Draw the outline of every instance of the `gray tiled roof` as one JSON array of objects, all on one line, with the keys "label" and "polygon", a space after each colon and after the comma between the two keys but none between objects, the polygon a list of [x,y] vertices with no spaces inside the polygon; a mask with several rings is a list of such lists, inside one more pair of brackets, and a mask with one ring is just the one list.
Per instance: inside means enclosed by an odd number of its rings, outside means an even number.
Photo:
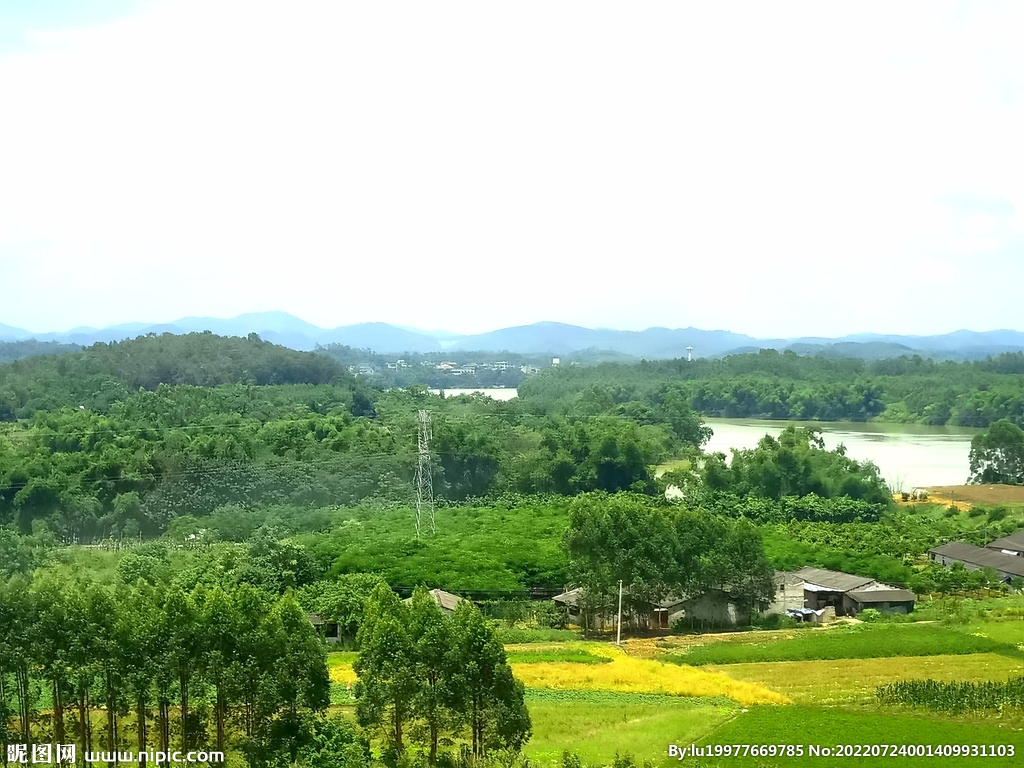
[{"label": "gray tiled roof", "polygon": [[793,572],[807,583],[839,592],[846,592],[876,581],[871,578],[810,567],[806,567]]},{"label": "gray tiled roof", "polygon": [[980,567],[990,567],[1007,574],[1024,577],[1024,558],[1005,554],[992,549],[982,548],[962,542],[952,542],[928,550],[932,553]]},{"label": "gray tiled roof", "polygon": [[987,545],[987,548],[998,550],[1003,549],[1009,549],[1019,551],[1024,551],[1024,529],[1011,535],[994,540]]}]

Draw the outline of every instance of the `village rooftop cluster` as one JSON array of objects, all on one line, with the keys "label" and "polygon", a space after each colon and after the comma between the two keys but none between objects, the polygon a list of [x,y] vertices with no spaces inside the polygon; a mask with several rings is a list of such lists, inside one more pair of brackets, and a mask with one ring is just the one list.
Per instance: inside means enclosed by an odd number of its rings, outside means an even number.
[{"label": "village rooftop cluster", "polygon": [[[443,361],[438,363],[428,360],[423,360],[418,365],[423,368],[432,368],[439,372],[447,373],[454,376],[473,376],[482,371],[490,371],[503,373],[518,369],[523,375],[531,375],[539,372],[540,368],[529,364],[519,365],[505,361],[460,363],[453,361]],[[386,362],[386,369],[394,371],[400,371],[417,367],[403,359]],[[348,367],[349,372],[360,375],[373,375],[378,371],[373,366],[365,365],[352,365]],[[560,365],[560,359],[556,357],[551,362],[552,367]]]}]

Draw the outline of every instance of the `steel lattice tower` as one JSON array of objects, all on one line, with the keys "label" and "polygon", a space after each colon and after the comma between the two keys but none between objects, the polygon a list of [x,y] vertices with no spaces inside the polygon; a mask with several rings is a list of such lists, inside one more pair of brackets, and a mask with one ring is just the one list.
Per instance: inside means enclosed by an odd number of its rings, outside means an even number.
[{"label": "steel lattice tower", "polygon": [[416,476],[417,493],[416,510],[416,537],[420,537],[421,523],[424,507],[428,510],[431,536],[435,534],[434,509],[431,463],[430,459],[431,423],[430,413],[425,410],[418,410],[418,462]]}]

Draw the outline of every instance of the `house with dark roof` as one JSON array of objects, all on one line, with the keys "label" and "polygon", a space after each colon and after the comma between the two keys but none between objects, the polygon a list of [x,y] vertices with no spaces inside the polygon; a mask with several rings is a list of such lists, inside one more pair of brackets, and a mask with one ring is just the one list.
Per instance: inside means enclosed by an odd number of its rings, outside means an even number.
[{"label": "house with dark roof", "polygon": [[805,566],[793,573],[803,581],[804,607],[811,610],[819,610],[832,607],[836,616],[843,616],[850,612],[844,597],[848,592],[863,588],[876,581],[871,578]]},{"label": "house with dark roof", "polygon": [[[614,628],[617,617],[615,608],[599,610],[586,610],[583,588],[574,588],[555,596],[552,600],[559,607],[565,609],[572,623],[590,630],[598,631]],[[624,620],[624,625],[636,629],[669,629],[672,623],[682,612],[686,599],[675,596],[669,596],[657,602],[649,604],[648,609],[641,613],[632,613]]]},{"label": "house with dark roof", "polygon": [[992,568],[998,573],[1001,580],[1007,582],[1016,577],[1024,578],[1024,557],[1020,557],[990,548],[983,548],[962,542],[951,542],[928,550],[930,560],[947,567],[959,562],[968,570],[981,570],[985,568]]},{"label": "house with dark roof", "polygon": [[1004,554],[1021,557],[1024,557],[1024,529],[1013,534],[995,540],[986,545],[986,548],[998,551]]},{"label": "house with dark roof", "polygon": [[[789,578],[802,581],[803,608],[812,611],[825,611],[825,621],[833,611],[835,616],[854,616],[866,608],[872,608],[887,613],[908,613],[913,611],[917,596],[908,590],[892,586],[867,577],[806,566],[794,572]],[[783,583],[780,574],[776,574],[776,581]],[[789,610],[800,607],[789,605]]]},{"label": "house with dark roof", "polygon": [[[430,589],[429,594],[445,615],[452,615],[460,603],[465,602],[465,599],[456,595],[440,589]],[[404,603],[411,603],[412,597],[404,599]]]},{"label": "house with dark roof", "polygon": [[844,610],[848,613],[855,615],[865,609],[870,608],[885,613],[909,613],[913,611],[916,600],[916,595],[908,590],[875,583],[864,588],[847,592],[844,596]]}]

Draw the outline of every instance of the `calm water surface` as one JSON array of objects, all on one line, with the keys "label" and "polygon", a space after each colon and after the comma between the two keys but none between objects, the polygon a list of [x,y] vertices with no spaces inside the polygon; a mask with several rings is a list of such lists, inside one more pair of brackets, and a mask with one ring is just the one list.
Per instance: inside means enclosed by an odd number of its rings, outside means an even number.
[{"label": "calm water surface", "polygon": [[[796,426],[813,426],[820,429],[826,448],[831,450],[841,444],[845,445],[848,456],[859,461],[870,460],[877,465],[886,481],[907,490],[917,487],[964,484],[969,476],[969,451],[971,438],[982,430],[957,427],[932,427],[913,425],[840,422],[796,422]],[[786,426],[787,422],[746,419],[728,419],[706,418],[706,422],[715,433],[705,448],[708,452],[720,451],[728,455],[731,448],[742,449],[753,448],[766,433],[777,437]]]}]

